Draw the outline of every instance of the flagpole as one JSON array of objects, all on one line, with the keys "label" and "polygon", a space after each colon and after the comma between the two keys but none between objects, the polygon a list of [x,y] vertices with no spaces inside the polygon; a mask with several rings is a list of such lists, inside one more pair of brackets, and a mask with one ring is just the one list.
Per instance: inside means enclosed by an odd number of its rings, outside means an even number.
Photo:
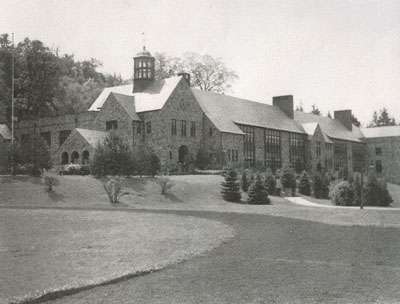
[{"label": "flagpole", "polygon": [[12,126],[11,151],[11,172],[13,176],[14,174],[14,33],[12,33],[12,82],[11,95],[12,111],[11,115],[12,123],[11,121]]}]

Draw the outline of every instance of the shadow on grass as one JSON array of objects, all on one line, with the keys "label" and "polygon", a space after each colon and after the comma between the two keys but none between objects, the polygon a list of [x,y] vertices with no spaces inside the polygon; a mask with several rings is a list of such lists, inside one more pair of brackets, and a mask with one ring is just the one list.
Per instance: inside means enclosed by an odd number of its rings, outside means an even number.
[{"label": "shadow on grass", "polygon": [[48,191],[46,190],[51,201],[55,203],[62,202],[64,202],[65,196],[61,194],[59,194],[53,191]]}]

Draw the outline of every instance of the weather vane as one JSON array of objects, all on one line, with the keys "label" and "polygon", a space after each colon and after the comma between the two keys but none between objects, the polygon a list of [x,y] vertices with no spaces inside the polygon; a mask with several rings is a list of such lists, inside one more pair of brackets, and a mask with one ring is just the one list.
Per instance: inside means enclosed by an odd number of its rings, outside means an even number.
[{"label": "weather vane", "polygon": [[143,50],[145,50],[146,49],[145,44],[146,40],[145,39],[145,32],[142,33],[143,45]]}]

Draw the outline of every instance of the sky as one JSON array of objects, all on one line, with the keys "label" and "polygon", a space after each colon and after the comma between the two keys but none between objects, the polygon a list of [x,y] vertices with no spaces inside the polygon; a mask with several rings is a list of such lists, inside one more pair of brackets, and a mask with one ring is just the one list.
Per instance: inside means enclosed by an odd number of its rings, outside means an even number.
[{"label": "sky", "polygon": [[325,115],[336,110],[350,109],[364,125],[371,121],[373,111],[386,107],[400,123],[400,0],[276,0],[272,1],[264,0],[177,0],[171,1],[153,0],[79,0],[0,0],[0,33],[14,33],[16,43],[27,37],[43,41],[48,47],[58,47],[61,53],[74,54],[77,60],[95,58],[103,62],[102,72],[120,74],[125,80],[131,76],[133,68],[133,57],[143,46],[142,32],[146,34],[146,48],[151,52],[164,52],[172,56],[179,56],[186,52],[195,52],[221,58],[229,68],[237,72],[239,78],[234,84],[230,95],[271,104],[273,96],[294,95],[295,105],[302,104],[307,113],[314,103]]}]

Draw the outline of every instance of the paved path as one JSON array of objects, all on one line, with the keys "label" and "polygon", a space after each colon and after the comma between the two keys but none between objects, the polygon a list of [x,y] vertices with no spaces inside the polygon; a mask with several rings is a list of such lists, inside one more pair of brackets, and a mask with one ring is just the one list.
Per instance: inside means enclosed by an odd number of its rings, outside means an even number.
[{"label": "paved path", "polygon": [[[348,209],[360,209],[360,207],[354,206],[343,206],[327,205],[315,203],[301,197],[286,197],[287,200],[295,204],[310,207],[330,208],[343,209],[343,210]],[[400,209],[400,208],[392,207],[377,207],[367,206],[363,208],[370,210],[387,211],[399,211]]]},{"label": "paved path", "polygon": [[353,226],[342,227],[294,219],[264,215],[181,211],[163,211],[169,213],[197,216],[219,220],[232,226],[237,231],[237,237],[205,256],[201,256],[158,272],[115,284],[96,288],[81,293],[56,300],[56,303],[218,303],[398,303],[400,299],[400,229]]}]

